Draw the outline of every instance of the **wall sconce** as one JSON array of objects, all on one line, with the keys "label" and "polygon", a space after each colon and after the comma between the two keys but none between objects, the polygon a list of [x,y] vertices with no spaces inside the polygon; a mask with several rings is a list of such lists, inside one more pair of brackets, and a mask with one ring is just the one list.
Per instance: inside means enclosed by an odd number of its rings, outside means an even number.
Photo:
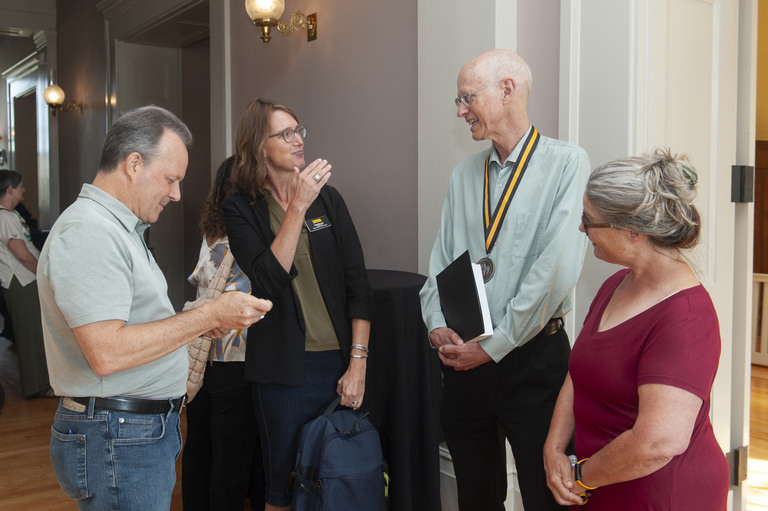
[{"label": "wall sconce", "polygon": [[82,115],[83,110],[83,104],[70,99],[65,108],[61,106],[65,99],[65,94],[62,88],[57,85],[56,82],[55,70],[50,70],[50,85],[44,90],[43,95],[44,100],[50,106],[51,115],[55,117],[58,111],[66,112],[75,109],[79,110]]},{"label": "wall sconce", "polygon": [[314,41],[317,37],[317,13],[305,15],[299,11],[295,11],[291,16],[288,25],[278,21],[284,10],[285,4],[285,0],[245,0],[245,7],[249,16],[253,21],[254,25],[260,27],[262,33],[261,38],[264,43],[268,43],[271,39],[270,31],[272,27],[276,27],[279,32],[288,34],[293,33],[302,28],[307,28],[307,41]]}]

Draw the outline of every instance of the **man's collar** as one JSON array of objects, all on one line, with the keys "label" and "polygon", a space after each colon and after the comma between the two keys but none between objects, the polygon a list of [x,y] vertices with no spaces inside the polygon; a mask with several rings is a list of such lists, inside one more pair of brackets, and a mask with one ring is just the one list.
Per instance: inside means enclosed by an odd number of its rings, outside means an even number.
[{"label": "man's collar", "polygon": [[144,231],[150,224],[142,222],[126,205],[110,194],[102,189],[91,184],[84,183],[79,196],[93,201],[101,205],[106,209],[123,225],[126,230],[131,232],[135,231],[140,233]]},{"label": "man's collar", "polygon": [[[529,135],[533,128],[532,124],[530,122],[527,130],[522,137],[503,164],[511,163],[510,164],[516,161]],[[499,155],[494,145],[492,145],[491,150],[490,158],[490,162],[494,162],[503,168],[503,165],[500,161]]]}]

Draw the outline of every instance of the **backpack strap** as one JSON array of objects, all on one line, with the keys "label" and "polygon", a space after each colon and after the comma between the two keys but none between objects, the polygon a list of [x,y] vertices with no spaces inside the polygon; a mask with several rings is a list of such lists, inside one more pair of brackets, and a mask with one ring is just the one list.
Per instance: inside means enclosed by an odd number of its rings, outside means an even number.
[{"label": "backpack strap", "polygon": [[338,405],[340,404],[341,396],[337,396],[331,403],[322,415],[324,418],[329,419],[332,414],[335,410]]}]

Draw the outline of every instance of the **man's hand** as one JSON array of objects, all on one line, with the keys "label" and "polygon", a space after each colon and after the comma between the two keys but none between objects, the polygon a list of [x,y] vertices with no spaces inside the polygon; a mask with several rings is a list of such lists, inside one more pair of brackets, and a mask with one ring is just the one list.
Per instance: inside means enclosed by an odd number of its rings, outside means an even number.
[{"label": "man's hand", "polygon": [[429,335],[432,345],[439,349],[444,345],[449,344],[462,345],[464,343],[460,336],[452,329],[445,327],[440,327],[432,330]]},{"label": "man's hand", "polygon": [[456,370],[463,371],[469,370],[491,361],[492,359],[482,348],[478,343],[465,343],[457,333],[451,329],[446,327],[441,327],[431,331],[429,337],[433,345],[438,348],[440,360],[446,366],[452,367]]},{"label": "man's hand", "polygon": [[235,330],[246,329],[252,324],[260,320],[272,307],[271,301],[257,298],[249,294],[236,291],[232,291],[223,293],[213,301],[207,304],[214,308],[214,314],[219,328],[230,330]]},{"label": "man's hand", "polygon": [[463,371],[469,370],[493,360],[478,343],[474,342],[460,345],[452,345],[446,344],[438,349],[441,362],[447,366],[452,367],[456,370]]}]

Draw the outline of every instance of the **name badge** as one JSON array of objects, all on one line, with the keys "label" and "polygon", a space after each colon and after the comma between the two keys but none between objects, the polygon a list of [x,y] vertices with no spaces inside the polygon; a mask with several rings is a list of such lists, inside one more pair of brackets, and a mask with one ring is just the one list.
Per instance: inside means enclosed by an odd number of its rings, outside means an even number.
[{"label": "name badge", "polygon": [[322,216],[317,218],[305,220],[305,225],[309,233],[315,232],[326,228],[332,226],[327,216]]}]

